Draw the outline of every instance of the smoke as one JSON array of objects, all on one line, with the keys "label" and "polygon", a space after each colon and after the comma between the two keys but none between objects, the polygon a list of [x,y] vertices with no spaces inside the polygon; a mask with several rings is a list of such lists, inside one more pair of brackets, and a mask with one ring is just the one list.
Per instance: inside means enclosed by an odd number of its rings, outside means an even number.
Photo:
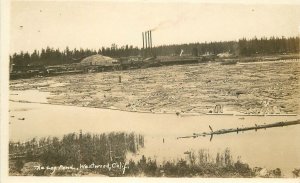
[{"label": "smoke", "polygon": [[155,31],[159,29],[164,29],[169,27],[173,27],[171,26],[174,25],[174,24],[175,23],[170,20],[166,20],[161,22],[158,24],[158,25],[151,29],[151,31]]},{"label": "smoke", "polygon": [[176,26],[182,22],[183,22],[187,19],[186,14],[182,14],[178,16],[173,19],[165,20],[161,22],[156,26],[153,28],[149,30],[154,31],[156,31],[157,30],[171,28]]}]

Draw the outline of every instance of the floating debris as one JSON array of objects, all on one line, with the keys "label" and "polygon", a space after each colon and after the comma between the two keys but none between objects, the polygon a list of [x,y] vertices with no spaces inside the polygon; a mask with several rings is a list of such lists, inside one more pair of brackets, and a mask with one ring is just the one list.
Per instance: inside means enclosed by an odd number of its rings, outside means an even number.
[{"label": "floating debris", "polygon": [[211,131],[212,132],[194,133],[193,135],[187,136],[178,137],[177,139],[184,138],[194,138],[202,136],[202,137],[209,136],[211,137],[210,140],[211,141],[213,137],[213,135],[217,135],[229,133],[237,133],[252,130],[258,131],[256,130],[260,129],[264,129],[266,130],[268,128],[280,127],[294,125],[300,124],[300,119],[297,120],[285,122],[279,122],[268,124],[259,125],[255,124],[255,126],[249,127],[235,128],[216,130],[218,131],[214,131],[210,125],[209,127]]}]

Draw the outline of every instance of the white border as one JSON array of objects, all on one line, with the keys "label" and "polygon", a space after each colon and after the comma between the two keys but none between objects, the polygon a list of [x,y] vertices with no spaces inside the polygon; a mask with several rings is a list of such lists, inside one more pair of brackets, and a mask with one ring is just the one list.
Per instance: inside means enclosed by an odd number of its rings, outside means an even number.
[{"label": "white border", "polygon": [[[11,1],[5,0],[0,0],[1,15],[0,30],[0,42],[1,46],[0,55],[0,90],[0,99],[1,107],[0,105],[1,133],[0,140],[1,150],[0,169],[1,173],[0,176],[1,183],[20,182],[33,182],[37,183],[42,182],[87,182],[115,182],[119,181],[126,182],[197,182],[206,182],[210,183],[215,182],[247,182],[251,183],[262,182],[272,182],[276,183],[281,182],[295,182],[300,183],[300,179],[235,179],[232,178],[228,179],[220,179],[210,178],[206,179],[202,178],[136,178],[138,177],[130,178],[111,178],[89,177],[25,177],[17,176],[19,177],[8,176],[8,127],[8,89],[9,84],[8,80],[9,72],[8,74],[9,62],[9,31],[10,5]],[[116,2],[137,2],[150,3],[154,2],[165,3],[183,2],[192,3],[211,3],[234,4],[295,4],[300,5],[300,0],[229,0],[163,0],[113,0]],[[300,31],[300,19],[299,21],[299,33]],[[101,0],[105,2],[110,0]],[[78,1],[86,1],[84,0],[75,0]]]}]

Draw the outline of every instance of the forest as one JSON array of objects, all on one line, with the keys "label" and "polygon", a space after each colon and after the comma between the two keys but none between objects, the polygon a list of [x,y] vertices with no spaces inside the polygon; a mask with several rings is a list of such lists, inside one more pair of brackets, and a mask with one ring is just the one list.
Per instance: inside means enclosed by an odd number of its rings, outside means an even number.
[{"label": "forest", "polygon": [[[157,46],[152,48],[152,56],[179,55],[182,49],[186,55],[200,56],[206,54],[215,55],[226,52],[230,53],[236,57],[279,54],[288,54],[297,53],[300,51],[299,46],[299,37],[272,37],[268,38],[264,37],[259,39],[255,37],[251,39],[242,38],[237,41],[212,42],[166,45]],[[10,62],[16,65],[22,66],[31,65],[41,65],[39,66],[68,64],[80,62],[82,59],[91,55],[98,54],[115,58],[138,56],[142,55],[143,49],[131,45],[119,46],[113,43],[110,47],[102,47],[97,50],[93,49],[77,49],[75,48],[72,50],[67,47],[64,50],[56,49],[49,47],[38,50],[34,50],[32,53],[26,52],[15,53],[10,56]]]}]

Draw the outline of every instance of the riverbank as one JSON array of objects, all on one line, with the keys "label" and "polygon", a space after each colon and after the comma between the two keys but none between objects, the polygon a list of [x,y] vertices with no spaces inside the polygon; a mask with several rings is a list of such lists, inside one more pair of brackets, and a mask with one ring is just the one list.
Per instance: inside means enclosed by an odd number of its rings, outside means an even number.
[{"label": "riverbank", "polygon": [[285,54],[261,55],[257,54],[252,56],[241,56],[219,57],[215,55],[207,56],[162,56],[145,58],[143,59],[139,58],[138,61],[132,62],[125,58],[125,60],[119,60],[117,64],[110,66],[105,66],[97,65],[93,66],[89,65],[83,65],[79,63],[68,64],[52,66],[21,66],[14,66],[19,69],[12,70],[10,74],[10,80],[23,79],[37,77],[52,77],[62,75],[68,75],[81,74],[93,72],[112,72],[117,70],[120,71],[142,69],[154,67],[173,66],[178,65],[199,64],[208,63],[210,62],[215,63],[219,63],[223,65],[233,65],[237,63],[246,63],[250,62],[253,63],[257,62],[276,61],[281,61],[290,60],[299,61],[300,57],[298,54]]}]

